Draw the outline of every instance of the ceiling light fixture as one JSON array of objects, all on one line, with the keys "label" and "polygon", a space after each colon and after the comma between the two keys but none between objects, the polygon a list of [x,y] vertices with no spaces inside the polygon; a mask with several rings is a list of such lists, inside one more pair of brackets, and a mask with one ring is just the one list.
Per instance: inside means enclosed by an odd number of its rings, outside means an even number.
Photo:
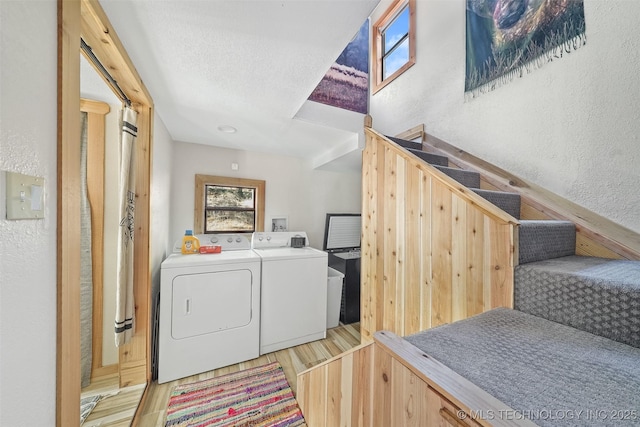
[{"label": "ceiling light fixture", "polygon": [[236,133],[237,131],[237,129],[235,127],[227,125],[222,125],[217,128],[220,132],[229,133]]}]

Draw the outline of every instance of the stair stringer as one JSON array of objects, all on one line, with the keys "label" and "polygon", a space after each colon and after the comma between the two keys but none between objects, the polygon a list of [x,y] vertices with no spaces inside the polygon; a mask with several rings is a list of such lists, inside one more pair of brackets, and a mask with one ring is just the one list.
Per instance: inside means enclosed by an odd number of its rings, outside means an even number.
[{"label": "stair stringer", "polygon": [[423,131],[418,133],[419,125],[411,129],[418,139],[421,134],[423,151],[449,157],[450,166],[478,172],[481,176],[481,188],[485,189],[517,193],[521,194],[521,220],[539,220],[547,219],[572,221],[576,226],[576,255],[617,259],[640,260],[640,235],[618,224],[537,185],[527,181]]}]

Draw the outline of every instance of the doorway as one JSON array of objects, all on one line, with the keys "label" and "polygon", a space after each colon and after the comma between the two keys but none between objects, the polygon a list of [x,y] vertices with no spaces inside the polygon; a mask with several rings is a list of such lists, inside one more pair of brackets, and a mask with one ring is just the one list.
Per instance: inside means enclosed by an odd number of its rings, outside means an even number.
[{"label": "doorway", "polygon": [[79,426],[80,376],[80,294],[79,287],[80,265],[80,164],[78,160],[80,149],[80,38],[92,47],[95,55],[110,72],[138,114],[138,136],[136,144],[136,169],[138,174],[135,188],[136,212],[134,263],[135,327],[133,340],[118,348],[118,370],[120,386],[148,383],[150,379],[150,315],[149,204],[151,137],[153,110],[152,100],[97,0],[58,0],[58,148],[57,264],[58,301],[57,344],[57,379],[56,426]]}]

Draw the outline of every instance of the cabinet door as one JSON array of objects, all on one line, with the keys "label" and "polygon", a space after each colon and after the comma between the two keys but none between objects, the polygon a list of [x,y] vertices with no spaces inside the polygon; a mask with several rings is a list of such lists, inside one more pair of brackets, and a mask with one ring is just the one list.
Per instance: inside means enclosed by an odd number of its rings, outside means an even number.
[{"label": "cabinet door", "polygon": [[431,425],[441,427],[481,427],[469,414],[455,406],[448,400],[430,387],[427,392],[427,397],[429,417],[428,418],[432,423]]},{"label": "cabinet door", "polygon": [[466,413],[460,410],[447,399],[433,389],[424,381],[410,370],[402,363],[383,350],[376,350],[374,354],[374,373],[372,398],[373,402],[372,412],[373,418],[373,426],[378,427],[400,426],[405,427],[413,426],[420,427],[481,427]]}]

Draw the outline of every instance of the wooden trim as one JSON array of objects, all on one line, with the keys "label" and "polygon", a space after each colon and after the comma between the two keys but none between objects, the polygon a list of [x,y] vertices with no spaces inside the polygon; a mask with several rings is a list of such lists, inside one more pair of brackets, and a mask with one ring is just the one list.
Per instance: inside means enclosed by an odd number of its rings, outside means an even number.
[{"label": "wooden trim", "polygon": [[195,175],[194,218],[194,234],[204,233],[204,217],[205,195],[205,185],[220,185],[244,187],[251,187],[257,189],[256,226],[256,231],[264,231],[265,205],[265,189],[266,185],[265,181],[241,178],[216,176],[197,174]]},{"label": "wooden trim", "polygon": [[79,188],[80,106],[80,37],[91,46],[95,55],[111,73],[139,113],[137,146],[138,170],[136,189],[136,243],[134,251],[135,267],[136,323],[135,340],[120,352],[120,368],[126,384],[149,381],[151,377],[150,351],[149,346],[151,332],[149,310],[151,304],[150,285],[149,230],[150,222],[149,201],[153,102],[109,21],[97,0],[58,0],[58,209],[57,216],[58,254],[57,275],[58,291],[57,328],[56,423],[58,427],[79,426],[80,371],[79,310],[79,244]]},{"label": "wooden trim", "polygon": [[93,52],[114,79],[132,103],[141,105],[152,106],[153,102],[134,65],[126,51],[98,0],[81,0],[82,4],[81,36],[91,48]]},{"label": "wooden trim", "polygon": [[92,381],[97,380],[104,377],[110,377],[115,375],[119,375],[119,371],[118,364],[110,364],[112,365],[101,366],[95,369],[92,369],[92,374],[91,379]]},{"label": "wooden trim", "polygon": [[575,222],[577,229],[577,254],[581,255],[640,260],[640,235],[608,219],[596,214],[541,187],[525,180],[466,152],[429,134],[425,134],[426,138],[423,144],[423,150],[447,156],[451,164],[464,169],[481,171],[483,188],[520,193],[522,197],[522,219],[560,219]]},{"label": "wooden trim", "polygon": [[[467,413],[487,413],[492,410],[494,414],[507,413],[513,410],[508,406],[446,366],[423,352],[405,340],[388,331],[380,331],[375,333],[374,338],[376,353],[385,352],[420,379],[441,395],[450,400],[453,404]],[[491,426],[525,426],[532,427],[536,425],[527,420],[510,420],[506,418],[497,417],[490,422],[486,420],[475,420],[482,425]]]},{"label": "wooden trim", "polygon": [[81,111],[87,112],[87,170],[91,173],[87,173],[87,194],[91,208],[92,263],[93,300],[92,321],[92,378],[97,377],[99,370],[103,368],[102,354],[103,350],[103,298],[104,290],[103,286],[104,274],[104,187],[105,149],[105,116],[110,112],[110,106],[103,102],[81,99],[80,104]]},{"label": "wooden trim", "polygon": [[367,114],[364,118],[364,127],[369,128],[371,128],[373,123],[373,120],[371,115]]},{"label": "wooden trim", "polygon": [[70,427],[79,426],[80,377],[80,231],[80,164],[79,160],[80,146],[80,60],[79,56],[80,42],[80,4],[78,0],[58,0],[58,78],[57,83],[58,97],[57,164],[57,321],[56,396],[56,426],[61,427]]},{"label": "wooden trim", "polygon": [[[372,95],[376,93],[394,80],[415,64],[416,60],[416,19],[415,15],[416,5],[416,0],[396,0],[384,13],[372,27],[372,50],[373,56],[372,61]],[[409,61],[387,78],[383,79],[382,53],[383,49],[382,44],[382,31],[396,16],[396,14],[406,5],[408,5],[410,14],[409,17]]]},{"label": "wooden trim", "polygon": [[[444,425],[443,421],[453,422],[457,425],[469,427],[488,426],[505,427],[509,426],[534,427],[529,420],[517,420],[496,416],[493,420],[481,419],[476,414],[510,414],[512,409],[477,386],[393,333],[384,331],[375,333],[373,341],[362,345],[298,374],[297,379],[297,399],[308,427],[329,426],[362,427],[375,426],[388,427],[414,425],[421,426]],[[460,410],[464,411],[465,418],[458,416]]]},{"label": "wooden trim", "polygon": [[419,138],[421,144],[424,137],[424,124],[421,124],[401,133],[396,135],[396,137],[402,139],[412,141]]},{"label": "wooden trim", "polygon": [[312,367],[298,373],[298,376],[304,375],[314,369],[320,367],[330,364],[339,359],[343,358],[348,355],[352,353],[356,353],[360,351],[365,347],[371,346],[371,342],[367,342],[369,343],[361,344],[346,351],[336,356],[330,358]]},{"label": "wooden trim", "polygon": [[80,107],[81,111],[89,113],[94,113],[99,115],[106,116],[110,111],[110,105],[104,102],[81,98],[80,101]]}]

